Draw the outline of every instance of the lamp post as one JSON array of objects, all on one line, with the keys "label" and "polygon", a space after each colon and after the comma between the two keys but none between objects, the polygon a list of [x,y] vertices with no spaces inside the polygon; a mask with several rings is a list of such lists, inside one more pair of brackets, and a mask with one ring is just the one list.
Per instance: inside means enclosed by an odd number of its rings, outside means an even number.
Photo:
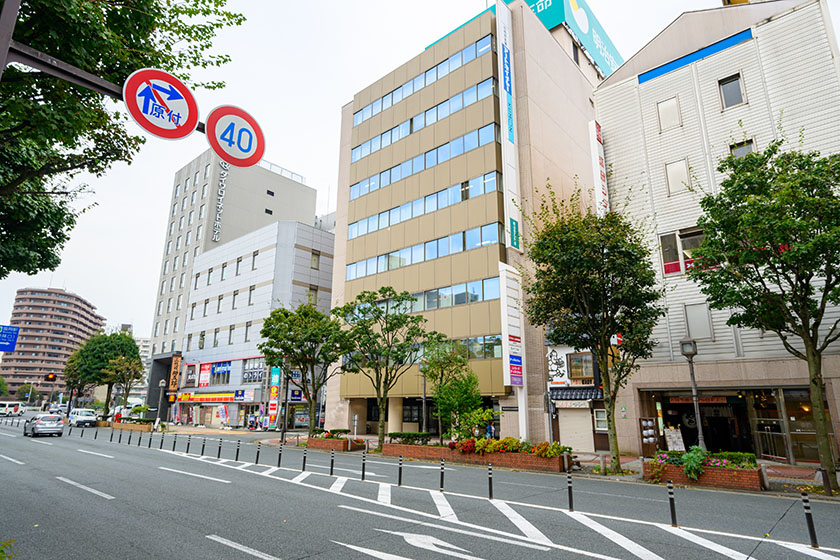
[{"label": "lamp post", "polygon": [[156,425],[160,426],[161,416],[162,405],[164,390],[167,384],[165,379],[161,379],[159,383],[159,404],[158,408],[157,413]]},{"label": "lamp post", "polygon": [[698,444],[705,452],[706,448],[703,432],[702,423],[700,413],[698,391],[694,372],[693,359],[697,352],[697,348],[696,341],[691,338],[686,338],[680,341],[680,349],[681,353],[688,361],[691,384],[692,392],[692,396],[698,433]]}]

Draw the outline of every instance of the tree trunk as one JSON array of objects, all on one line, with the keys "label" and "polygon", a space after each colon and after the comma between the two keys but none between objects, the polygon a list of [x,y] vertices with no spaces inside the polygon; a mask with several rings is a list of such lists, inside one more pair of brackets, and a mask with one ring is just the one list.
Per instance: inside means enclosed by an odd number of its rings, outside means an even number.
[{"label": "tree trunk", "polygon": [[809,392],[812,409],[812,414],[816,435],[816,440],[821,467],[826,470],[833,485],[837,481],[835,464],[832,451],[833,442],[828,434],[821,363],[821,355],[806,345],[806,354],[809,371],[810,388]]},{"label": "tree trunk", "polygon": [[377,397],[377,404],[379,412],[378,435],[378,449],[381,450],[383,446],[385,437],[385,429],[387,401],[387,396],[380,397]]},{"label": "tree trunk", "polygon": [[617,439],[617,435],[615,423],[615,401],[605,389],[604,399],[607,419],[609,443],[611,460],[610,467],[613,473],[621,472],[620,454]]},{"label": "tree trunk", "polygon": [[315,400],[312,395],[308,395],[309,415],[309,432],[308,434],[310,438],[314,435],[314,431],[316,427],[316,419],[315,415],[317,407],[317,404]]},{"label": "tree trunk", "polygon": [[104,409],[103,418],[107,420],[109,409],[109,405],[111,397],[113,385],[112,383],[107,383],[107,389]]},{"label": "tree trunk", "polygon": [[444,443],[444,438],[442,426],[443,426],[442,419],[439,413],[437,418],[438,422],[438,426],[440,438],[440,444],[443,445]]}]

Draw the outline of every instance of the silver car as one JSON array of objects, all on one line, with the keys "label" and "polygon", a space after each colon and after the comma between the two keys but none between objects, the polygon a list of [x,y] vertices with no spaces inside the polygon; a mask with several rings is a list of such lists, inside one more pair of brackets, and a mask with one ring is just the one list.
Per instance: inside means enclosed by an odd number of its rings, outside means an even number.
[{"label": "silver car", "polygon": [[24,437],[28,435],[33,437],[43,435],[56,435],[60,437],[63,435],[64,423],[60,415],[41,413],[25,421],[23,432]]}]

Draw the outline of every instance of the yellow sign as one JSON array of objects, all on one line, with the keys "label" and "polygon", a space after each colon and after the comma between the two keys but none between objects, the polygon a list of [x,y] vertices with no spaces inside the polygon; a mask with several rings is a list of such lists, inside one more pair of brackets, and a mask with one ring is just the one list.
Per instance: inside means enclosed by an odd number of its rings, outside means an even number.
[{"label": "yellow sign", "polygon": [[176,354],[172,358],[169,380],[169,391],[177,391],[178,389],[181,364],[182,359],[181,355]]}]

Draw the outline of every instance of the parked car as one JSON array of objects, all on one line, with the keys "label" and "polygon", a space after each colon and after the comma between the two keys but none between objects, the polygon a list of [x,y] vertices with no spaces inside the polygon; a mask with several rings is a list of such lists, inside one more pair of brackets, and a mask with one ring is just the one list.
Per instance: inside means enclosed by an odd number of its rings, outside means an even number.
[{"label": "parked car", "polygon": [[24,437],[28,435],[32,437],[43,435],[56,435],[60,437],[63,435],[64,424],[61,416],[47,413],[42,413],[26,420],[24,424],[23,433]]},{"label": "parked car", "polygon": [[25,411],[25,405],[21,402],[2,402],[0,405],[0,416],[12,416],[16,415],[19,416],[23,415]]},{"label": "parked car", "polygon": [[75,408],[71,410],[68,420],[69,425],[75,427],[83,427],[87,426],[92,427],[96,427],[97,415],[93,409],[81,409]]}]

